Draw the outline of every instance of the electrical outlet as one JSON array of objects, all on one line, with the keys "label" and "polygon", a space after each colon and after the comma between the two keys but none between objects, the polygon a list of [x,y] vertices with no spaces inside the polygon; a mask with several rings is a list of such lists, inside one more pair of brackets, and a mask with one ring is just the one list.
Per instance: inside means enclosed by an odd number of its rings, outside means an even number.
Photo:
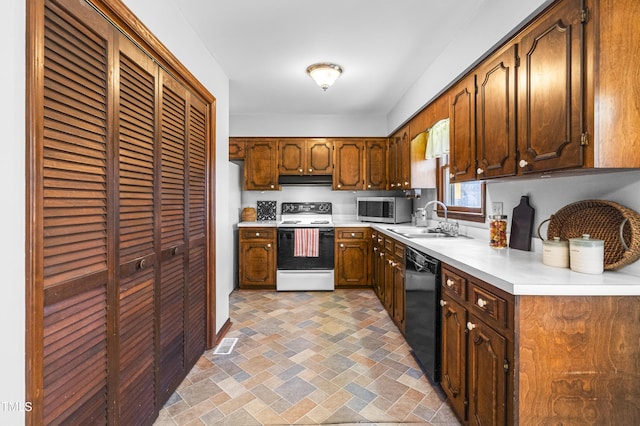
[{"label": "electrical outlet", "polygon": [[503,213],[503,203],[501,202],[492,202],[492,215],[502,215]]}]

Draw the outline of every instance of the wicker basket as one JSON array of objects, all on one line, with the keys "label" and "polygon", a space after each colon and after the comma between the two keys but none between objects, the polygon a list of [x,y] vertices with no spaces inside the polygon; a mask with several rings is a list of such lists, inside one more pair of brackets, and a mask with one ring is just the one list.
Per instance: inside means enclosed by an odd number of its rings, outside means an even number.
[{"label": "wicker basket", "polygon": [[250,208],[248,207],[243,209],[241,214],[241,218],[243,222],[252,222],[256,221],[257,217],[257,213],[255,208]]},{"label": "wicker basket", "polygon": [[604,270],[613,270],[621,268],[634,262],[640,258],[640,213],[614,202],[603,200],[585,200],[570,204],[560,209],[548,219],[542,222],[538,228],[538,233],[540,237],[540,229],[545,222],[549,222],[547,233],[547,239],[558,237],[563,240],[580,237],[584,234],[589,234],[591,238],[604,240]]}]

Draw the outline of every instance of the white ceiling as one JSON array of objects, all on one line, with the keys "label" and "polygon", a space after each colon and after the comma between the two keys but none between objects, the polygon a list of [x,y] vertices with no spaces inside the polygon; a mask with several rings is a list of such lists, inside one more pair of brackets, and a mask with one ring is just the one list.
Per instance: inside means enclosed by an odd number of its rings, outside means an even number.
[{"label": "white ceiling", "polygon": [[[469,23],[485,0],[178,0],[177,6],[224,70],[230,81],[230,114],[265,114],[358,115],[386,115],[396,104],[401,97],[449,43],[454,35]],[[334,62],[343,67],[344,72],[335,84],[324,93],[305,73],[307,66],[317,62]]]}]

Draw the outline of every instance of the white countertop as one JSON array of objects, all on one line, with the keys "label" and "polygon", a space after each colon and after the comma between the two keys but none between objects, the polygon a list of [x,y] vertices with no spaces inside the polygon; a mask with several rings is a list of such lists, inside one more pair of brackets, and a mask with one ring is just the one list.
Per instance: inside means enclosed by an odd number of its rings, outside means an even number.
[{"label": "white countertop", "polygon": [[373,228],[384,233],[401,242],[427,254],[434,256],[443,262],[470,274],[507,292],[516,295],[557,296],[589,296],[640,295],[640,277],[620,271],[606,271],[602,274],[593,275],[575,272],[567,268],[559,268],[543,265],[541,252],[531,252],[514,249],[493,249],[489,247],[487,238],[448,238],[414,239],[407,238],[388,230],[409,226],[405,225],[384,225],[370,224]]},{"label": "white countertop", "polygon": [[[506,248],[501,250],[489,248],[487,236],[462,237],[454,238],[408,239],[388,229],[409,228],[408,224],[391,225],[362,222],[352,219],[334,219],[335,227],[371,227],[411,247],[437,258],[443,262],[470,274],[499,288],[514,295],[557,296],[640,296],[640,276],[626,273],[624,268],[619,271],[606,271],[602,274],[593,275],[575,272],[567,268],[557,268],[542,264],[542,251],[532,252]],[[255,222],[240,222],[237,227],[276,227],[277,221],[257,221]]]}]

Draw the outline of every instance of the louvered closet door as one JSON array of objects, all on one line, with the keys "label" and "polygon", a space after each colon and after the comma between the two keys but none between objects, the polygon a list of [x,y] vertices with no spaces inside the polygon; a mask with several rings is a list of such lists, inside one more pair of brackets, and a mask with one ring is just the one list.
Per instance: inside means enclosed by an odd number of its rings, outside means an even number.
[{"label": "louvered closet door", "polygon": [[185,278],[186,196],[185,155],[187,131],[186,109],[187,90],[161,69],[160,75],[161,87],[160,117],[161,121],[161,257],[160,268],[161,272],[160,293],[160,394],[163,399],[169,397],[171,391],[182,377],[185,366],[184,349],[185,329]]},{"label": "louvered closet door", "polygon": [[78,1],[45,1],[44,60],[44,111],[42,163],[42,247],[44,301],[42,371],[43,401],[34,401],[34,412],[30,414],[37,423],[49,424],[72,423],[87,425],[107,423],[107,323],[108,289],[113,285],[108,271],[113,270],[113,246],[108,238],[111,211],[109,207],[110,188],[107,180],[111,169],[107,125],[108,85],[108,50],[112,44],[113,30],[99,15],[85,5],[80,7],[83,23],[64,12],[68,4],[78,9]]},{"label": "louvered closet door", "polygon": [[204,351],[206,342],[206,280],[207,276],[206,259],[206,180],[207,176],[206,167],[207,152],[206,147],[206,138],[207,130],[206,117],[207,109],[206,104],[190,94],[188,148],[188,248],[189,246],[187,295],[186,355],[188,364],[193,365]]},{"label": "louvered closet door", "polygon": [[154,190],[155,186],[155,158],[156,84],[158,68],[154,62],[124,36],[120,36],[119,73],[118,148],[119,170],[119,213],[118,217],[119,241],[119,261],[120,269],[118,291],[119,306],[117,327],[119,340],[118,385],[118,419],[120,424],[147,424],[154,414],[156,406],[155,357],[156,346],[155,309],[156,288],[156,239]]}]

